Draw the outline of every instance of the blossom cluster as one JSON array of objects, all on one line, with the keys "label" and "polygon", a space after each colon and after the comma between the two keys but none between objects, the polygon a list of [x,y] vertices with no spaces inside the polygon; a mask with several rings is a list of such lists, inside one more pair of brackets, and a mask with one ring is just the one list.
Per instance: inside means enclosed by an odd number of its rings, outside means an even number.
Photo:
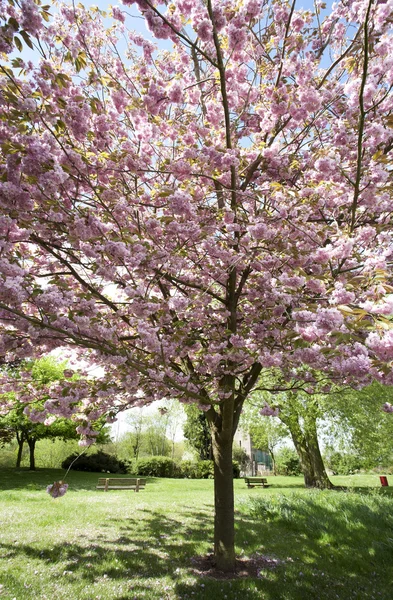
[{"label": "blossom cluster", "polygon": [[[112,8],[110,28],[99,10],[64,4],[44,25],[38,3],[23,0],[21,11],[5,1],[0,2],[4,44],[14,20],[39,39],[45,54],[36,62],[8,62],[9,76],[0,80],[0,204],[3,214],[0,218],[0,354],[11,361],[68,346],[101,369],[102,375],[90,384],[67,377],[49,390],[42,411],[28,405],[29,388],[23,397],[30,418],[50,424],[55,417],[73,417],[85,445],[94,440],[93,420],[168,396],[196,404],[208,412],[234,398],[241,404],[261,373],[278,368],[284,380],[302,379],[312,389],[306,370],[317,369],[334,381],[361,386],[376,378],[384,383],[392,380],[393,341],[389,323],[393,308],[390,281],[393,250],[391,234],[391,110],[393,75],[393,38],[390,26],[391,2],[368,5],[365,1],[336,3],[330,15],[322,19],[320,8],[292,11],[280,0],[272,0],[268,7],[255,0],[178,0],[164,5],[152,0],[136,0],[153,38],[168,40],[162,49],[133,30],[128,0]],[[327,46],[333,61],[326,67]],[[274,414],[277,409],[266,406],[265,413]]]}]

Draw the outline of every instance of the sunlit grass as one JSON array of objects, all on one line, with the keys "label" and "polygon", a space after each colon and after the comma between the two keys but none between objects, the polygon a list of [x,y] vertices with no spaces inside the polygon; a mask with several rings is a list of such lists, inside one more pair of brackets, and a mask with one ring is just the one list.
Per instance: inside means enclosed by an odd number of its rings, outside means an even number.
[{"label": "sunlit grass", "polygon": [[128,491],[97,492],[95,488],[99,474],[73,472],[69,474],[70,489],[63,498],[53,500],[45,491],[46,485],[63,476],[63,472],[53,470],[12,472],[0,471],[0,585],[0,599],[126,600],[134,599],[217,599],[240,600],[374,599],[390,600],[393,596],[393,500],[389,489],[382,489],[377,476],[334,478],[338,485],[354,484],[352,491],[304,491],[301,478],[269,478],[273,485],[267,489],[248,489],[242,480],[236,481],[237,554],[244,556],[261,554],[274,560],[276,567],[262,570],[259,578],[216,582],[193,573],[192,557],[212,552],[213,504],[213,482],[209,480],[149,480],[145,489],[138,494]]}]

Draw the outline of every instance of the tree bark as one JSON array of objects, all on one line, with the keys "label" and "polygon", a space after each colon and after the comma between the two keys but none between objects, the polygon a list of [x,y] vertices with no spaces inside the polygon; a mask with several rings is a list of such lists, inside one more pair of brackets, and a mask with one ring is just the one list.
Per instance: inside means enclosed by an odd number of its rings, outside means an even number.
[{"label": "tree bark", "polygon": [[22,458],[23,448],[25,440],[25,437],[23,431],[20,435],[17,431],[16,436],[18,444],[18,450],[16,462],[16,468],[20,468]]},{"label": "tree bark", "polygon": [[223,571],[233,571],[235,567],[234,534],[234,494],[233,477],[232,454],[232,436],[225,435],[225,432],[220,432],[214,431],[213,435],[214,483],[215,518],[214,527],[214,557],[217,568]]},{"label": "tree bark", "polygon": [[35,448],[36,440],[33,438],[27,438],[27,440],[29,448],[29,466],[30,470],[36,470],[35,461]]},{"label": "tree bark", "polygon": [[283,421],[289,428],[294,445],[299,457],[306,487],[310,488],[329,489],[335,488],[327,475],[322,458],[319,446],[316,423],[316,417],[310,413],[304,421],[304,432],[300,425],[298,416],[291,415],[291,417]]},{"label": "tree bark", "polygon": [[332,489],[334,486],[327,475],[320,450],[318,439],[316,423],[316,419],[313,419],[311,422],[307,423],[306,438],[308,451],[314,474],[314,479],[312,487],[316,487],[322,489]]},{"label": "tree bark", "polygon": [[234,496],[232,452],[234,429],[234,418],[233,400],[227,399],[216,412],[212,410],[209,420],[211,426],[214,469],[214,501],[215,505],[214,526],[214,559],[216,567],[220,570],[228,572],[235,570],[235,557]]},{"label": "tree bark", "polygon": [[273,473],[274,476],[278,475],[277,474],[276,464],[275,455],[274,451],[268,448],[269,453],[272,461]]},{"label": "tree bark", "polygon": [[303,435],[296,432],[296,434],[291,431],[291,436],[300,460],[300,463],[304,478],[305,486],[308,487],[317,487],[315,484],[315,475],[308,448]]}]

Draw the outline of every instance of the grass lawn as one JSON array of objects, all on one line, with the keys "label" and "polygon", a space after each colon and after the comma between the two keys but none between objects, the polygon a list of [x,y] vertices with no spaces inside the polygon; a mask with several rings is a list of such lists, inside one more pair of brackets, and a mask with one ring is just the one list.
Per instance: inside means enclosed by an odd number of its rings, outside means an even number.
[{"label": "grass lawn", "polygon": [[213,482],[209,480],[183,480],[151,479],[139,494],[129,491],[98,492],[95,488],[99,474],[71,472],[68,476],[69,490],[64,497],[54,500],[45,491],[46,486],[64,475],[63,471],[41,470],[37,472],[1,470],[0,478],[0,599],[113,600],[225,599],[230,600],[331,600],[371,599],[388,600],[393,599],[393,488],[381,488],[377,476],[359,476],[333,478],[335,484],[351,486],[347,491],[309,491],[304,489],[301,478],[271,477],[272,487],[247,489],[242,479],[236,481],[237,553],[242,556],[263,555],[270,560],[270,566],[260,571],[258,578],[215,581],[193,573],[192,557],[212,552],[213,506]]}]

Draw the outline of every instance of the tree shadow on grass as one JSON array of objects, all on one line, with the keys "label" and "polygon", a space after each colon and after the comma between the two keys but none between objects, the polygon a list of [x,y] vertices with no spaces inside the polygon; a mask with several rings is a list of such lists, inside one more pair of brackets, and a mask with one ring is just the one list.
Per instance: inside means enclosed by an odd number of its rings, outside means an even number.
[{"label": "tree shadow on grass", "polygon": [[48,543],[38,540],[34,543],[1,544],[3,557],[18,562],[31,561],[35,568],[50,568],[54,578],[66,573],[71,585],[73,579],[83,580],[87,585],[99,582],[103,589],[110,582],[122,582],[129,591],[116,600],[142,597],[145,593],[150,598],[164,598],[164,595],[148,595],[152,580],[170,581],[175,595],[169,598],[195,599],[226,598],[236,600],[310,600],[389,599],[393,596],[391,582],[393,558],[393,518],[387,510],[390,498],[375,496],[363,504],[356,493],[340,494],[330,492],[323,502],[318,500],[319,494],[302,495],[256,498],[255,504],[241,510],[236,524],[238,549],[248,556],[258,554],[272,559],[272,567],[267,566],[253,579],[216,580],[197,573],[193,567],[192,557],[211,552],[213,521],[212,507],[206,504],[195,509],[187,505],[173,515],[142,507],[126,521],[110,517],[92,532],[78,529],[69,532],[73,539]]},{"label": "tree shadow on grass", "polygon": [[[259,540],[263,540],[263,549],[285,561],[285,575],[287,583],[295,588],[306,586],[314,581],[314,585],[320,586],[324,583],[328,585],[323,592],[326,598],[393,598],[393,520],[390,498],[363,489],[361,494],[354,492],[312,492],[306,494],[281,495],[269,498],[256,498],[248,515],[243,513],[238,522],[238,543],[255,547]],[[349,592],[343,592],[348,587]]]},{"label": "tree shadow on grass", "polygon": [[[176,598],[202,600],[227,596],[228,600],[338,600],[367,599],[390,600],[393,596],[393,522],[391,498],[385,496],[386,492],[371,493],[364,488],[359,492],[318,492],[268,495],[256,494],[237,510],[237,551],[247,556],[258,554],[272,559],[273,567],[262,569],[257,578],[219,581],[202,576],[193,569],[192,557],[210,552],[213,535],[213,512],[211,504],[176,506],[169,515],[162,510],[143,507],[120,520],[111,515],[91,532],[80,523],[75,530],[70,529],[70,540],[59,540],[1,544],[3,557],[15,562],[31,561],[35,568],[51,568],[54,577],[62,578],[64,571],[70,580],[79,579],[87,585],[99,582],[103,590],[109,582],[122,582],[129,591],[115,600],[139,598],[146,594],[150,598],[166,598],[166,595],[150,595],[151,580],[170,581]],[[26,579],[20,575],[21,588]],[[29,585],[38,586],[39,582],[30,581]]]},{"label": "tree shadow on grass", "polygon": [[91,583],[102,577],[113,580],[136,577],[142,579],[172,575],[177,567],[189,566],[189,559],[198,552],[210,533],[211,524],[206,523],[206,514],[197,512],[192,515],[192,531],[188,519],[190,515],[177,519],[166,517],[160,513],[152,511],[144,511],[142,517],[139,515],[116,528],[116,519],[109,519],[99,527],[94,536],[90,535],[88,531],[73,537],[72,540],[51,543],[45,546],[41,541],[31,543],[17,542],[0,544],[1,554],[9,560],[24,561],[29,559],[46,566],[58,566],[58,573],[53,576],[61,576],[65,571],[71,576],[77,576]]}]

